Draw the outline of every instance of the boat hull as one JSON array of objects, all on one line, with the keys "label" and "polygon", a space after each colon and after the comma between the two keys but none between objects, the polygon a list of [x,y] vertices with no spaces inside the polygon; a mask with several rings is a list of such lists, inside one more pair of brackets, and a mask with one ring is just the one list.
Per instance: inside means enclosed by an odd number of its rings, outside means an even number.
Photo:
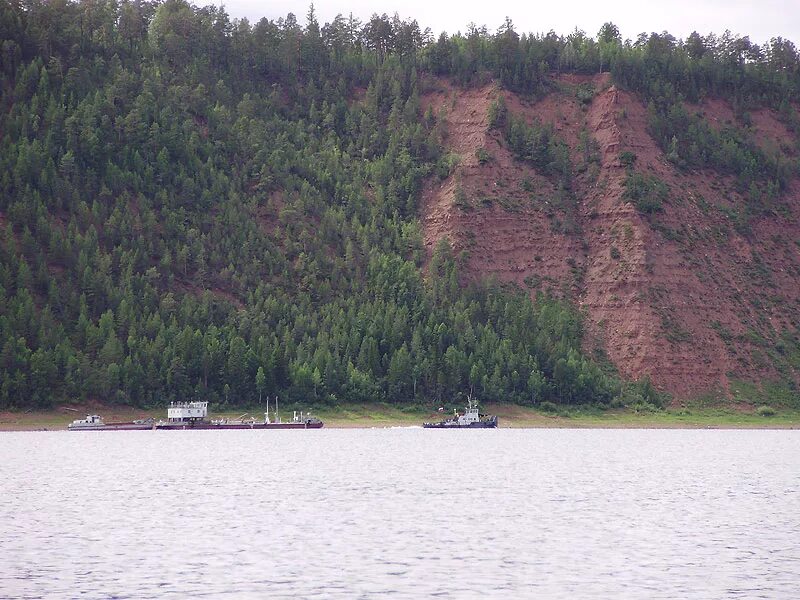
[{"label": "boat hull", "polygon": [[[270,422],[266,419],[263,421],[235,419],[224,419],[208,420],[205,416],[193,418],[171,418],[167,421],[155,421],[151,418],[131,421],[105,423],[99,415],[87,415],[87,419],[74,420],[67,428],[71,431],[122,431],[145,430],[228,430],[263,429],[279,430],[286,429],[319,429],[323,427],[323,422],[319,419],[310,415],[298,416],[295,411],[295,416],[290,422]],[[179,406],[175,407],[171,405],[170,410],[187,408],[192,411],[197,409],[193,406]],[[200,410],[206,410],[203,405]]]},{"label": "boat hull", "polygon": [[286,423],[220,423],[206,422],[184,423],[161,423],[155,425],[154,429],[167,431],[174,430],[227,430],[266,429],[276,430],[297,429],[319,429],[323,427],[323,423],[321,421],[308,423],[302,422],[298,423],[294,422]]},{"label": "boat hull", "polygon": [[483,420],[461,425],[454,421],[445,421],[434,423],[423,423],[423,428],[459,429],[464,428],[498,428],[498,422],[497,417],[494,416]]},{"label": "boat hull", "polygon": [[68,427],[69,431],[131,431],[152,430],[154,427],[154,423],[150,422],[149,424],[145,423],[109,423],[101,425],[76,427]]}]

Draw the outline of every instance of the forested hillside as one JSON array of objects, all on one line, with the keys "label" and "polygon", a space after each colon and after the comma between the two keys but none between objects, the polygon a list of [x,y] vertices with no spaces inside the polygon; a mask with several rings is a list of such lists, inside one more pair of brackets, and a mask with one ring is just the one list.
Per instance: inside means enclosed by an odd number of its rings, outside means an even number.
[{"label": "forested hillside", "polygon": [[[662,400],[646,380],[626,384],[585,335],[585,318],[569,294],[467,276],[469,253],[453,251],[447,236],[428,248],[418,213],[425,187],[457,177],[460,158],[449,149],[448,122],[426,97],[442,80],[460,90],[476,90],[491,82],[532,102],[558,89],[558,76],[610,71],[616,84],[649,104],[650,134],[679,169],[710,168],[730,175],[752,202],[741,223],[779,204],[797,173],[796,154],[768,152],[738,136],[736,128],[710,130],[681,110],[684,104],[712,96],[726,98],[740,114],[763,105],[779,111],[790,130],[799,132],[800,60],[792,43],[778,38],[761,47],[729,34],[677,40],[665,33],[623,42],[613,25],[606,25],[594,39],[578,31],[565,37],[519,35],[509,20],[495,33],[472,27],[466,34],[434,36],[415,21],[376,15],[366,23],[342,17],[320,26],[311,9],[302,24],[292,15],[276,21],[231,21],[222,9],[183,2],[38,1],[0,3],[0,344],[0,407],[42,407],[79,399],[153,406],[175,399],[200,398],[223,404],[254,404],[268,395],[310,404],[384,400],[397,403],[450,401],[459,394],[524,403],[656,403]],[[575,181],[591,168],[594,145],[587,136],[580,158],[553,131],[495,107],[494,124],[519,162],[528,162],[542,177],[525,185],[540,185],[562,199],[560,224],[567,224],[581,188]],[[660,210],[658,183],[630,169],[629,194],[647,213]],[[785,342],[790,352],[798,342],[790,332]]]}]

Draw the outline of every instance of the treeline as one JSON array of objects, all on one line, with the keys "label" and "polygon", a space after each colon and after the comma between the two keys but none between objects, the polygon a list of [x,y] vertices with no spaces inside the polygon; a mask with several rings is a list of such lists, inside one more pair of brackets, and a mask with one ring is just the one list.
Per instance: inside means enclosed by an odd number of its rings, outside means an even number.
[{"label": "treeline", "polygon": [[292,13],[278,20],[261,19],[253,25],[245,19],[232,21],[224,10],[215,6],[197,7],[183,1],[55,2],[13,0],[0,7],[4,75],[34,54],[59,68],[61,77],[76,67],[69,80],[74,84],[91,84],[86,75],[114,56],[133,67],[141,58],[159,63],[165,76],[198,80],[215,85],[219,79],[242,89],[266,82],[297,86],[312,83],[331,87],[354,82],[367,86],[379,63],[394,58],[433,74],[451,76],[465,85],[492,76],[514,92],[533,93],[549,90],[551,73],[562,72],[591,74],[610,70],[618,84],[656,99],[680,96],[694,103],[707,96],[728,97],[737,107],[765,104],[777,107],[800,98],[800,57],[794,43],[778,36],[761,45],[727,31],[721,35],[693,33],[683,41],[666,32],[643,34],[624,41],[614,23],[605,23],[595,38],[577,29],[568,35],[519,33],[509,18],[495,31],[469,24],[465,33],[433,35],[429,29],[422,29],[416,20],[375,14],[367,21],[339,15],[331,22],[320,26],[311,7],[303,26]]}]

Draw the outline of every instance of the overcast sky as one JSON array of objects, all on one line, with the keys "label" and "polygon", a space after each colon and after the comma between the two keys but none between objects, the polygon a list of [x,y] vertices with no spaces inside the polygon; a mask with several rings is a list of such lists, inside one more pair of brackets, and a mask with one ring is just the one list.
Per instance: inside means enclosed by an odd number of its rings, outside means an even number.
[{"label": "overcast sky", "polygon": [[[704,35],[710,32],[721,33],[728,29],[740,35],[749,35],[753,42],[760,43],[778,35],[800,44],[800,0],[623,0],[536,0],[501,2],[489,0],[471,0],[438,2],[434,0],[319,0],[314,3],[320,24],[329,23],[338,12],[346,15],[351,12],[363,20],[375,13],[399,14],[401,18],[416,18],[421,27],[430,27],[437,36],[442,30],[452,33],[465,30],[468,22],[486,26],[493,33],[509,15],[518,32],[545,33],[551,29],[560,34],[568,33],[577,27],[594,36],[605,21],[612,21],[618,26],[623,38],[634,38],[640,33],[666,30],[682,39],[695,30]],[[253,23],[264,17],[276,19],[292,11],[303,25],[310,1],[271,0],[266,2],[258,0],[193,0],[198,6],[211,3],[224,6],[232,18],[247,18]]]}]

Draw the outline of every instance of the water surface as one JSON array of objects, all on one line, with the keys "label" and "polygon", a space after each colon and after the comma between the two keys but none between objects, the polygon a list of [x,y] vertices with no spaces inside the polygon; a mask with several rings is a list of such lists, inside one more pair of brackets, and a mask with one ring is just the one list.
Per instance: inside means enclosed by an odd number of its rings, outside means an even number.
[{"label": "water surface", "polygon": [[298,598],[542,597],[553,598],[797,598],[800,579],[800,431],[612,430],[432,430],[406,429],[289,431],[33,432],[0,434],[0,597],[129,598],[207,596]]}]

